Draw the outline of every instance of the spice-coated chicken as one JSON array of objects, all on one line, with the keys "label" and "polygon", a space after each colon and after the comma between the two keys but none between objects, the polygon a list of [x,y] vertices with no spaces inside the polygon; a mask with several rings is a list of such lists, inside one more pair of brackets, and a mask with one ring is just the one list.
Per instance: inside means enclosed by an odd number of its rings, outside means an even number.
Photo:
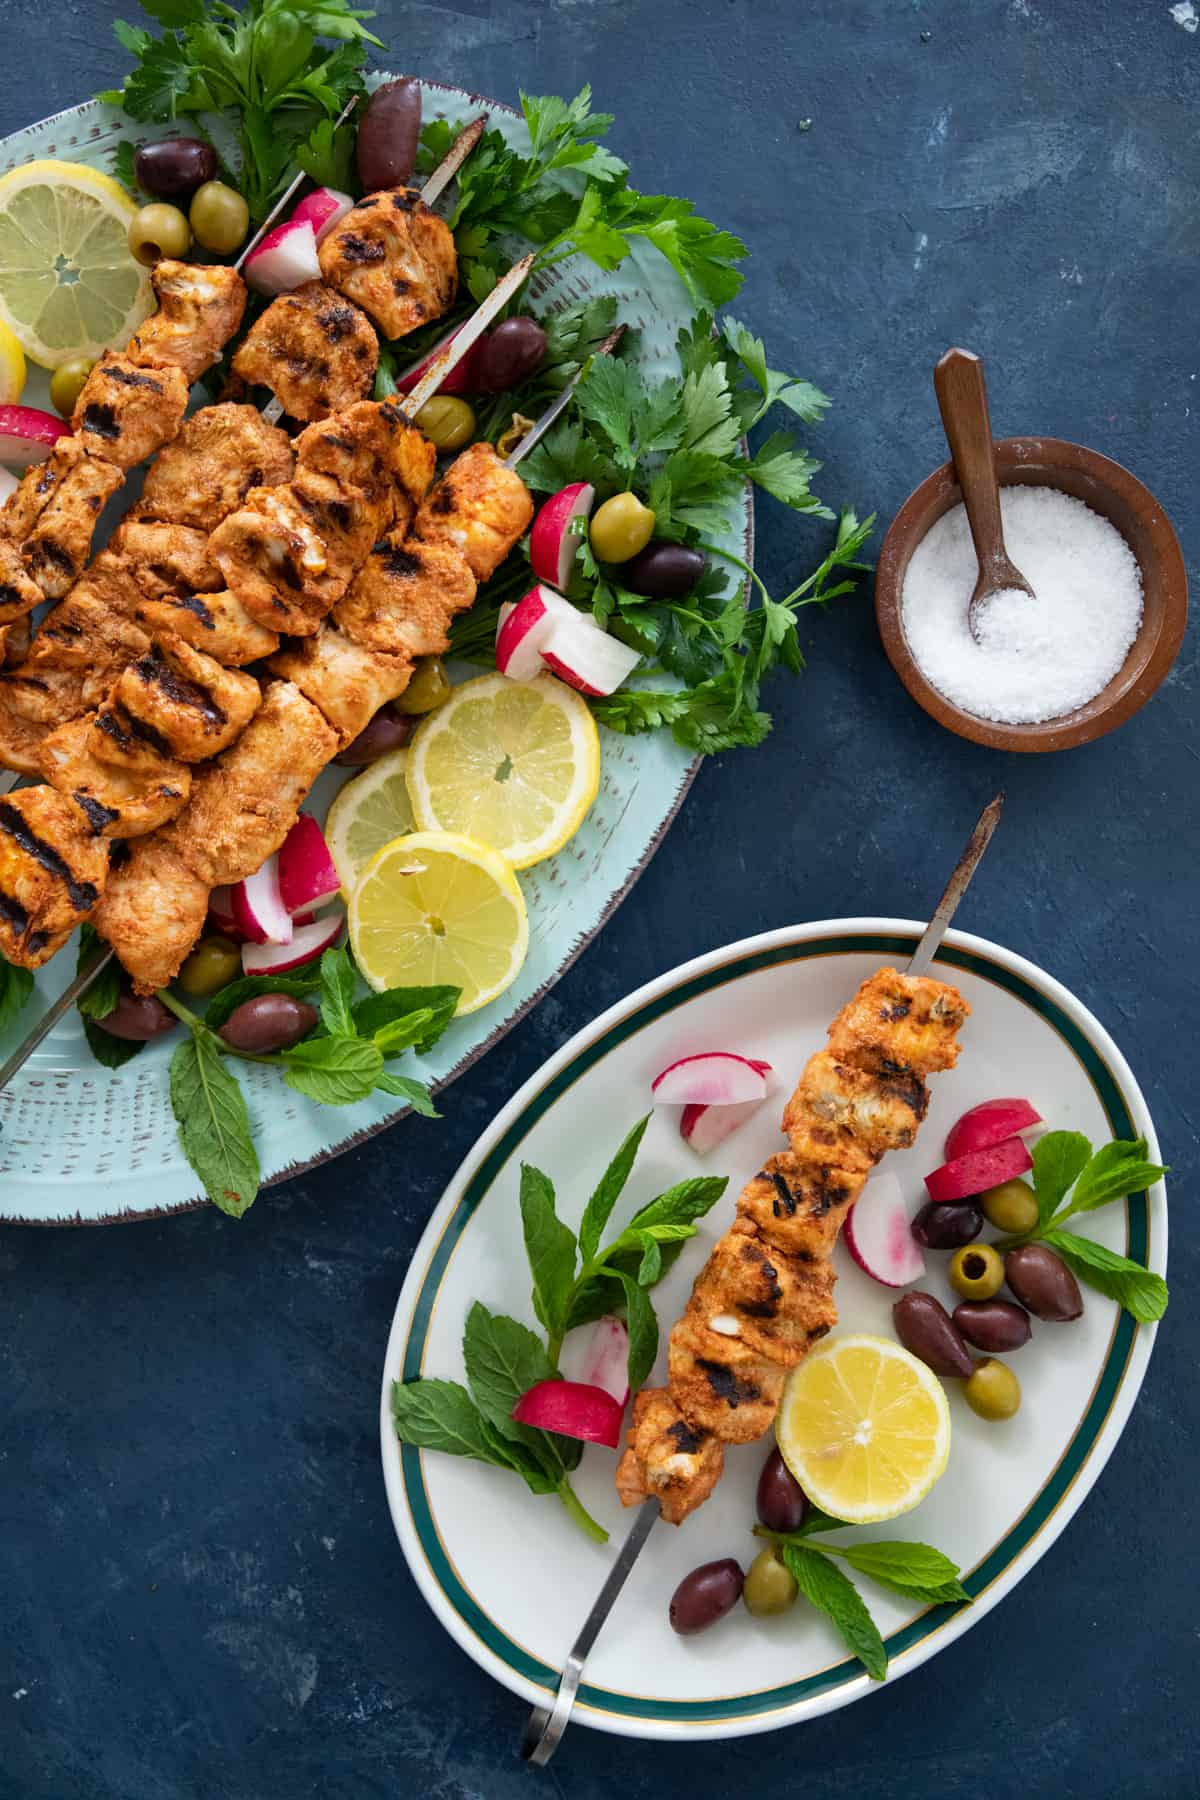
[{"label": "spice-coated chicken", "polygon": [[[619,1495],[626,1506],[656,1495],[664,1517],[677,1524],[703,1503],[716,1483],[712,1446],[753,1441],[772,1425],[787,1374],[836,1323],[832,1254],[841,1225],[875,1163],[888,1149],[910,1145],[928,1104],[924,1075],[953,1066],[959,1051],[956,1034],[970,1012],[958,989],[928,977],[912,977],[884,968],[866,980],[829,1029],[830,1047],[811,1057],[783,1113],[791,1148],[771,1158],[738,1197],[736,1221],[716,1244],[669,1339],[667,1387],[639,1394],[616,1479]],[[686,1433],[697,1466],[691,1476],[673,1460],[671,1447]]]},{"label": "spice-coated chicken", "polygon": [[451,228],[423,202],[418,189],[398,188],[367,195],[354,206],[320,244],[319,259],[324,281],[369,314],[387,339],[398,339],[445,314],[457,291],[457,256]]},{"label": "spice-coated chicken", "polygon": [[109,461],[88,454],[78,437],[69,436],[59,439],[46,462],[31,466],[0,512],[0,533],[10,539],[41,598],[61,598],[79,575],[87,560],[96,523],[105,501],[124,484],[123,470]]},{"label": "spice-coated chicken", "polygon": [[253,324],[233,357],[232,372],[241,383],[269,388],[290,417],[304,421],[320,420],[369,396],[378,364],[378,338],[365,314],[322,283],[314,281],[274,300]]},{"label": "spice-coated chicken", "polygon": [[220,360],[222,350],[241,325],[247,298],[246,284],[234,268],[222,265],[204,266],[165,258],[156,264],[150,277],[159,303],[158,309],[139,328],[126,347],[126,355],[145,367],[172,367],[180,369],[190,385]]},{"label": "spice-coated chicken", "polygon": [[467,448],[451,465],[418,509],[413,529],[415,537],[423,542],[449,544],[461,553],[478,581],[488,580],[529,525],[534,512],[530,492],[515,471],[507,469],[490,444],[480,441]]},{"label": "spice-coated chicken", "polygon": [[289,438],[280,427],[265,420],[257,409],[247,405],[225,403],[203,407],[186,420],[176,438],[161,449],[148,471],[135,518],[166,520],[209,533],[240,504],[251,488],[276,485],[289,480],[295,463]]},{"label": "spice-coated chicken", "polygon": [[181,427],[188,400],[188,382],[180,369],[168,366],[147,368],[126,355],[107,350],[93,367],[77,399],[71,422],[78,442],[87,454],[127,471],[173,439]]},{"label": "spice-coated chicken", "polygon": [[49,959],[65,942],[81,918],[94,906],[107,872],[109,845],[93,833],[81,808],[48,787],[32,787],[0,798],[0,952],[9,960],[34,969]]}]

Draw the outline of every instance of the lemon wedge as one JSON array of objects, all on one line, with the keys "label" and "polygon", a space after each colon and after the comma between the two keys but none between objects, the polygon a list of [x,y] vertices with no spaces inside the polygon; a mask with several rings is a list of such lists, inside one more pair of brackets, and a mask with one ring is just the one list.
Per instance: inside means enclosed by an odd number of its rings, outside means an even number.
[{"label": "lemon wedge", "polygon": [[30,358],[49,369],[74,356],[97,358],[105,347],[122,345],[155,305],[149,274],[130,253],[126,234],[137,208],[123,188],[109,177],[82,164],[37,159],[0,176],[0,316]]},{"label": "lemon wedge", "polygon": [[0,405],[14,405],[18,403],[24,388],[26,376],[26,360],[20,343],[10,328],[0,320]]},{"label": "lemon wedge", "polygon": [[525,868],[555,853],[576,833],[595,797],[600,779],[600,738],[589,708],[579,694],[550,675],[522,684],[495,673],[456,686],[447,702],[423,721],[408,748],[407,783],[418,828],[460,833],[501,853],[513,868]]},{"label": "lemon wedge", "polygon": [[926,1496],[947,1466],[951,1434],[950,1410],[942,1386],[928,1367],[892,1340],[863,1335],[832,1338],[790,1372],[776,1420],[777,1439],[784,1461],[811,1501],[832,1516],[854,1523],[876,1523],[910,1511]]},{"label": "lemon wedge", "polygon": [[504,992],[520,971],[528,949],[528,923],[524,897],[508,863],[492,849],[451,833],[421,832],[399,838],[378,851],[358,878],[351,895],[348,916],[351,945],[364,978],[376,990],[409,985],[453,985],[462,989],[457,1015],[475,1011]]},{"label": "lemon wedge", "polygon": [[349,895],[366,864],[384,845],[415,830],[415,821],[406,783],[407,746],[389,752],[344,783],[329,808],[324,827],[325,838],[344,892]]}]

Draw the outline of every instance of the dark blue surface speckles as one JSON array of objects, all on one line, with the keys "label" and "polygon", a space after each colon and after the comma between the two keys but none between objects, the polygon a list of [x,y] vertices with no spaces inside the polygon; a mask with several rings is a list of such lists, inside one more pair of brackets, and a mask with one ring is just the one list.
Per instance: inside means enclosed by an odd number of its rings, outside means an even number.
[{"label": "dark blue surface speckles", "polygon": [[[888,670],[865,599],[806,623],[807,677],[776,688],[777,732],[764,748],[705,768],[660,855],[605,933],[529,1020],[448,1094],[441,1124],[412,1121],[312,1177],[266,1194],[240,1227],[212,1214],[97,1232],[0,1232],[0,1794],[7,1800],[495,1800],[804,1793],[806,1800],[925,1800],[926,1795],[1189,1800],[1200,1791],[1195,1700],[1196,1284],[1195,915],[1199,766],[1194,642],[1153,705],[1116,736],[1062,758],[1007,759],[948,738],[911,705]],[[1173,1306],[1134,1418],[1096,1493],[1029,1583],[943,1658],[851,1711],[794,1731],[694,1752],[578,1733],[543,1777],[513,1761],[522,1709],[451,1644],[421,1602],[394,1543],[378,1467],[375,1408],[385,1335],[408,1256],[446,1179],[507,1094],[577,1027],[638,983],[714,944],[802,917],[924,911],[979,804],[1003,780],[1009,811],[962,922],[1039,960],[1085,999],[1116,1034],[1145,1086],[1174,1175]],[[641,187],[684,194],[755,247],[739,315],[837,399],[819,440],[822,494],[891,512],[943,452],[929,380],[932,361],[954,340],[988,356],[996,427],[1085,440],[1136,469],[1173,515],[1188,554],[1196,547],[1200,37],[1175,24],[1167,1],[871,0],[706,4],[685,0],[461,0],[382,9],[396,64],[511,99],[519,86],[562,93],[590,78]],[[1,0],[0,131],[77,101],[116,70],[105,0],[69,0],[54,12]],[[823,535],[763,503],[760,565],[769,584],[792,585]]]}]

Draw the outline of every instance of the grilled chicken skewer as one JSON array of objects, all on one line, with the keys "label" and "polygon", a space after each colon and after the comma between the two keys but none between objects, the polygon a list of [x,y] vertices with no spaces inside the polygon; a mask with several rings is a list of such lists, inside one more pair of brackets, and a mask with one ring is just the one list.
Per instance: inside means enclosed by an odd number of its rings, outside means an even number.
[{"label": "grilled chicken skewer", "polygon": [[[1004,795],[998,794],[983,811],[904,975],[887,968],[870,977],[829,1028],[829,1048],[812,1056],[784,1113],[793,1148],[769,1160],[739,1198],[738,1217],[714,1250],[671,1337],[668,1388],[645,1390],[634,1399],[634,1421],[616,1478],[622,1503],[642,1508],[566,1660],[553,1704],[533,1707],[521,1745],[521,1757],[539,1767],[549,1763],[568,1724],[588,1655],[659,1516],[678,1524],[711,1493],[723,1470],[723,1441],[748,1441],[770,1425],[784,1373],[836,1319],[828,1259],[850,1203],[875,1159],[916,1126],[925,1073],[952,1066],[959,1050],[954,1035],[970,1009],[954,987],[927,978],[947,928],[998,823]],[[713,1348],[714,1381],[695,1352]],[[720,1429],[745,1410],[734,1435]],[[726,1320],[736,1328],[736,1339],[727,1335]]]}]

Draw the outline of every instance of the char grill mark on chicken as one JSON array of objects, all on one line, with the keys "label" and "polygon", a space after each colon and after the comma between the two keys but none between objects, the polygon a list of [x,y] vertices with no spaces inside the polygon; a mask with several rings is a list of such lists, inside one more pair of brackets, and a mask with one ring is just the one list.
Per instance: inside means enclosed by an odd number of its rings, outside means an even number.
[{"label": "char grill mark on chicken", "polygon": [[490,444],[481,441],[470,446],[454,461],[419,508],[413,528],[415,536],[422,542],[448,544],[460,552],[478,581],[485,581],[493,574],[532,521],[533,503],[528,488],[516,473],[506,467]]},{"label": "char grill mark on chicken", "polygon": [[203,407],[185,421],[177,437],[162,449],[149,468],[140,501],[133,516],[138,519],[167,520],[208,534],[240,505],[251,488],[276,486],[289,480],[295,467],[292,446],[285,432],[248,405],[224,403]]},{"label": "char grill mark on chicken", "polygon": [[417,189],[390,189],[363,197],[324,239],[318,253],[324,281],[371,316],[386,339],[397,339],[442,316],[453,302],[457,289],[457,258],[453,235],[448,225],[423,202]]},{"label": "char grill mark on chicken", "polygon": [[34,787],[0,798],[0,952],[9,960],[34,969],[48,960],[62,945],[102,890],[108,862],[108,845],[93,833],[82,809],[50,787]]},{"label": "char grill mark on chicken", "polygon": [[94,366],[79,395],[72,417],[73,431],[86,454],[113,465],[124,472],[149,457],[175,437],[182,424],[188,398],[188,381],[180,369],[168,366],[147,369],[128,356],[107,350]]},{"label": "char grill mark on chicken", "polygon": [[250,329],[232,359],[233,376],[248,385],[268,387],[290,417],[306,422],[319,420],[369,397],[378,364],[378,338],[365,314],[324,283],[313,281],[272,301]]},{"label": "char grill mark on chicken", "polygon": [[658,1494],[664,1516],[678,1525],[708,1497],[717,1477],[698,1463],[693,1485],[681,1477],[666,1484],[663,1422],[672,1417],[695,1435],[697,1456],[712,1444],[750,1442],[772,1424],[787,1374],[837,1322],[832,1254],[845,1217],[873,1167],[888,1149],[911,1145],[927,1103],[924,1074],[953,1067],[959,1051],[956,1034],[971,1010],[956,988],[927,977],[912,977],[884,968],[866,980],[829,1028],[829,1048],[811,1056],[783,1113],[791,1148],[771,1158],[739,1196],[735,1221],[716,1245],[693,1288],[687,1307],[669,1335],[667,1387],[639,1394],[617,1477],[617,1490],[626,1506]]}]

